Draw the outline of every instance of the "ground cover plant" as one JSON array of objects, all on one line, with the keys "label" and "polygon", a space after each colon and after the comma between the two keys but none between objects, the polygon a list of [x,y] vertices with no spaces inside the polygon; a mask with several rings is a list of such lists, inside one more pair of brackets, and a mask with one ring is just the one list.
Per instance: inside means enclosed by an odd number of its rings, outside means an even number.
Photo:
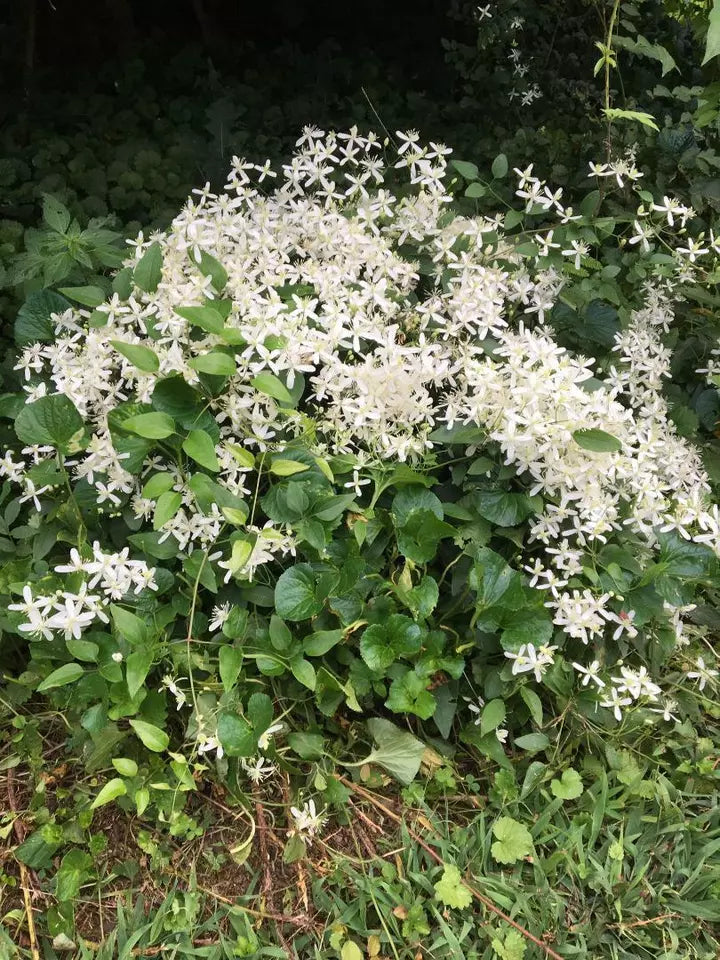
[{"label": "ground cover plant", "polygon": [[[670,68],[656,38],[628,40],[638,8],[609,4],[596,72],[605,81],[593,153],[568,159],[560,185],[534,160],[460,153],[413,130],[305,127],[284,162],[235,155],[223,190],[199,185],[165,230],[151,224],[124,249],[110,224],[79,225],[69,197],[43,197],[44,232],[74,239],[75,266],[43,236],[14,262],[14,290],[27,294],[12,323],[15,347],[0,403],[0,576],[6,801],[1,944],[8,956],[407,957],[716,957],[720,909],[717,741],[719,537],[717,241],[710,181],[717,114],[712,88],[624,101],[611,97],[620,50]],[[481,7],[478,29],[501,11]]]}]

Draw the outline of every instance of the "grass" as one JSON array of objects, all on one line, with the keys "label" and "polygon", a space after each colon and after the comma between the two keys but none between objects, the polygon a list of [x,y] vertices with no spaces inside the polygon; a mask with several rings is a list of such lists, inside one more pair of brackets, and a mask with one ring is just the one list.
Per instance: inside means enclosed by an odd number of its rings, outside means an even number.
[{"label": "grass", "polygon": [[[662,740],[642,728],[622,747],[579,736],[570,717],[553,749],[564,751],[562,765],[547,756],[517,757],[512,768],[501,769],[461,752],[449,764],[430,751],[419,779],[403,790],[374,770],[364,769],[353,779],[340,771],[322,773],[336,778],[329,824],[302,858],[287,863],[284,807],[290,803],[289,778],[241,797],[209,778],[199,782],[173,823],[145,822],[114,804],[90,812],[88,802],[102,774],[87,775],[54,715],[19,711],[4,728],[1,834],[6,844],[2,859],[0,956],[13,960],[57,957],[100,960],[146,956],[229,958],[235,956],[325,958],[496,958],[512,960],[552,957],[675,960],[716,958],[720,932],[720,811],[717,803],[718,737],[683,739],[682,730]],[[532,849],[508,863],[497,859],[500,817],[528,829]],[[456,866],[472,891],[470,906],[449,906],[438,885],[447,864]],[[89,854],[78,877],[69,876],[67,858],[74,850]],[[27,847],[43,830],[57,841],[43,853]],[[78,882],[71,906],[59,896],[58,884]],[[572,763],[580,781],[558,775]],[[317,777],[319,767],[310,763],[306,776]],[[28,905],[33,917],[34,939],[28,923]]]}]

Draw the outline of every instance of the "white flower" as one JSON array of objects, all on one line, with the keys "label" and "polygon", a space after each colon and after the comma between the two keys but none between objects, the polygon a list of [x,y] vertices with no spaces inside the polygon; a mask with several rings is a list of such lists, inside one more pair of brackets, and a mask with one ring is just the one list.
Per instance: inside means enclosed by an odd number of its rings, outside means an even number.
[{"label": "white flower", "polygon": [[505,744],[507,740],[509,732],[506,728],[495,728],[495,734],[497,739],[501,744]]},{"label": "white flower", "polygon": [[111,659],[116,663],[121,663],[124,658],[122,652],[116,651],[111,655]]},{"label": "white flower", "polygon": [[600,662],[594,659],[586,668],[580,664],[575,662],[572,663],[573,668],[582,675],[582,685],[586,687],[591,681],[596,684],[599,689],[605,688],[605,682],[597,675],[601,667]]},{"label": "white flower", "polygon": [[317,812],[314,800],[312,799],[303,804],[302,808],[294,807],[294,806],[289,809],[294,822],[292,832],[310,840],[321,830],[326,822],[327,818],[323,816],[323,811]]},{"label": "white flower", "polygon": [[211,618],[208,625],[208,629],[212,632],[214,632],[221,628],[226,622],[230,613],[230,602],[226,602],[222,604],[214,606],[212,611]]},{"label": "white flower", "polygon": [[240,762],[242,768],[250,780],[254,783],[259,783],[265,780],[277,771],[277,766],[263,757],[249,759],[241,758]]},{"label": "white flower", "polygon": [[696,660],[696,670],[686,670],[686,678],[697,680],[699,690],[703,691],[707,683],[712,681],[718,675],[719,671],[706,666],[703,656],[699,656]]},{"label": "white flower", "polygon": [[284,730],[284,723],[275,723],[268,727],[260,736],[258,740],[258,748],[263,751],[267,750],[274,735]]},{"label": "white flower", "polygon": [[622,709],[632,703],[632,697],[622,697],[620,691],[614,687],[610,687],[608,699],[601,701],[601,706],[612,709],[615,717],[619,723],[622,719]]}]

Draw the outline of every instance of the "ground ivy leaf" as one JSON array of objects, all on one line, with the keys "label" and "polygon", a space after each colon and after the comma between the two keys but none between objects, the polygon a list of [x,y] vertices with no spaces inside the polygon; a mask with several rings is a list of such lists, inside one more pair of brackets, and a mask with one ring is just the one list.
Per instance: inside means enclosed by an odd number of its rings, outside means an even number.
[{"label": "ground ivy leaf", "polygon": [[560,779],[553,779],[551,782],[551,791],[555,797],[565,800],[575,799],[582,795],[584,789],[580,775],[574,768],[569,768],[563,771]]},{"label": "ground ivy leaf", "polygon": [[323,605],[316,595],[316,583],[315,574],[309,563],[300,563],[286,570],[279,578],[274,591],[275,606],[277,614],[284,619],[291,621],[305,620],[317,615],[321,610]]},{"label": "ground ivy leaf", "polygon": [[520,822],[510,817],[501,817],[494,823],[492,831],[497,840],[491,845],[491,854],[497,862],[511,864],[527,856],[532,852],[533,846],[532,838],[527,828]]},{"label": "ground ivy leaf", "polygon": [[464,883],[458,867],[452,864],[444,864],[443,874],[440,880],[434,884],[435,894],[438,900],[446,906],[455,909],[463,909],[468,907],[472,901],[472,894]]},{"label": "ground ivy leaf", "polygon": [[411,713],[423,719],[429,719],[435,711],[436,703],[433,694],[426,689],[427,680],[409,670],[404,676],[394,679],[391,685],[388,698],[384,705],[394,713]]},{"label": "ground ivy leaf", "polygon": [[377,745],[362,763],[374,763],[381,766],[402,783],[406,785],[412,781],[418,772],[425,749],[425,745],[410,733],[401,730],[389,721],[382,718],[373,718],[367,721],[367,727],[373,739]]}]

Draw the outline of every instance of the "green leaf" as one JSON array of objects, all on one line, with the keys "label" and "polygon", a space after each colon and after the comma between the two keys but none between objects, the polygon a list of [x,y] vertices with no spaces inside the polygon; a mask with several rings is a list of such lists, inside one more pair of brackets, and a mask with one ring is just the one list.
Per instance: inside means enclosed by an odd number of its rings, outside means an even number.
[{"label": "green leaf", "polygon": [[142,647],[147,644],[148,636],[148,631],[145,622],[139,617],[127,610],[117,605],[111,604],[110,611],[115,629],[119,635],[128,641],[131,646],[136,647]]},{"label": "green leaf", "polygon": [[80,664],[72,662],[65,664],[51,672],[45,679],[41,681],[37,688],[37,692],[42,692],[69,684],[77,680],[84,675],[84,669]]},{"label": "green leaf", "polygon": [[713,0],[713,5],[709,13],[708,28],[704,57],[702,62],[702,66],[720,53],[720,0]]},{"label": "green leaf", "polygon": [[141,648],[134,651],[128,655],[126,662],[126,682],[130,699],[134,698],[143,685],[154,660],[154,650],[147,648]]},{"label": "green leaf", "polygon": [[450,864],[444,864],[442,878],[434,884],[436,898],[447,907],[455,909],[465,909],[472,903],[472,894],[463,881],[461,874],[457,866]]},{"label": "green leaf", "polygon": [[138,772],[138,766],[136,762],[129,758],[119,757],[121,758],[112,758],[112,764],[113,766],[121,776],[130,777],[135,777]]},{"label": "green leaf", "polygon": [[492,732],[498,728],[505,718],[506,714],[506,709],[504,701],[500,699],[495,699],[488,702],[483,709],[481,715],[480,732],[482,737],[488,733]]},{"label": "green leaf", "polygon": [[491,854],[498,862],[508,864],[513,863],[527,856],[532,852],[533,846],[531,834],[523,824],[510,817],[505,816],[498,819],[493,826],[492,831],[496,839],[491,848]]},{"label": "green leaf", "polygon": [[173,518],[180,508],[182,503],[182,496],[179,492],[167,491],[160,495],[157,501],[153,518],[153,530],[160,530],[169,520]]},{"label": "green leaf", "polygon": [[205,251],[201,251],[199,267],[200,271],[206,276],[210,277],[212,285],[217,293],[221,293],[226,285],[228,279],[228,275],[225,269],[217,259]]},{"label": "green leaf", "polygon": [[134,284],[146,293],[153,293],[157,288],[162,277],[162,267],[163,259],[161,245],[156,241],[151,244],[144,253],[134,269],[133,274]]},{"label": "green leaf", "polygon": [[145,484],[142,490],[142,494],[143,498],[155,500],[162,494],[170,490],[173,486],[175,479],[173,475],[169,472],[160,472],[153,475]]},{"label": "green leaf", "polygon": [[582,448],[590,451],[603,453],[618,452],[622,450],[622,444],[620,440],[614,436],[599,429],[584,429],[573,432],[572,436],[576,443]]},{"label": "green leaf", "polygon": [[221,334],[224,329],[224,321],[222,315],[211,305],[205,305],[203,306],[175,307],[174,310],[180,317],[208,332],[214,334]]},{"label": "green leaf", "polygon": [[603,111],[607,119],[611,120],[627,120],[633,122],[638,122],[654,130],[658,131],[659,129],[652,115],[645,112],[612,108],[605,108]]},{"label": "green leaf", "polygon": [[473,504],[482,517],[502,527],[512,527],[522,522],[534,512],[533,504],[526,495],[502,491],[488,491],[477,491],[473,496]]},{"label": "green leaf", "polygon": [[452,160],[451,164],[464,179],[469,180],[476,180],[479,174],[478,167],[473,163],[460,160]]},{"label": "green leaf", "polygon": [[169,736],[161,729],[153,724],[140,720],[130,719],[129,723],[142,743],[150,750],[158,753],[164,751],[169,746]]},{"label": "green leaf", "polygon": [[239,676],[243,660],[243,653],[241,648],[235,647],[228,645],[223,645],[219,651],[219,672],[224,691],[228,693],[233,689]]},{"label": "green leaf", "polygon": [[109,341],[113,347],[141,371],[149,373],[155,373],[159,368],[159,360],[155,351],[148,347],[138,344],[131,344],[116,340]]},{"label": "green leaf", "polygon": [[15,432],[20,440],[29,445],[50,445],[64,453],[74,453],[78,451],[85,432],[83,419],[71,400],[62,393],[43,397],[23,408],[15,419]]},{"label": "green leaf", "polygon": [[436,707],[435,697],[426,689],[428,681],[409,670],[404,676],[394,678],[390,687],[389,695],[384,705],[394,713],[411,713],[425,720],[432,716]]},{"label": "green leaf", "polygon": [[251,380],[251,384],[256,390],[269,396],[276,400],[285,407],[293,407],[293,398],[285,385],[278,377],[267,371],[263,371],[256,376]]},{"label": "green leaf", "polygon": [[381,766],[404,785],[408,785],[417,775],[426,746],[407,731],[401,730],[389,721],[382,718],[373,718],[367,721],[366,725],[376,745],[363,763],[374,763]]},{"label": "green leaf", "polygon": [[305,732],[290,733],[287,738],[288,743],[292,750],[303,760],[313,760],[322,758],[324,750],[324,742],[321,734]]},{"label": "green leaf", "polygon": [[190,432],[187,438],[183,441],[182,448],[185,453],[202,466],[213,472],[218,472],[220,469],[220,464],[215,451],[215,443],[208,433],[203,430],[195,429]]},{"label": "green leaf", "polygon": [[360,640],[360,652],[363,659],[372,671],[384,671],[399,657],[416,653],[420,650],[422,633],[421,627],[408,617],[396,614],[389,617],[385,623],[373,624],[365,629]]},{"label": "green leaf", "polygon": [[43,193],[43,219],[50,228],[58,233],[65,234],[71,222],[71,214],[65,205],[57,198],[47,193]]},{"label": "green leaf", "polygon": [[82,886],[90,876],[90,870],[93,865],[93,857],[85,851],[76,847],[67,852],[62,860],[56,875],[56,882],[55,895],[58,901],[63,902],[73,901],[78,895]]},{"label": "green leaf", "polygon": [[355,942],[348,940],[343,944],[340,955],[342,960],[364,960],[364,955],[362,951]]},{"label": "green leaf", "polygon": [[220,352],[212,352],[191,358],[188,365],[199,372],[215,376],[227,377],[236,374],[236,364],[234,359],[227,354]]},{"label": "green leaf", "polygon": [[176,432],[176,426],[172,417],[165,413],[153,412],[131,416],[122,422],[122,428],[147,439],[164,439]]},{"label": "green leaf", "polygon": [[285,620],[296,621],[309,619],[317,615],[322,609],[323,603],[316,595],[316,581],[315,574],[311,566],[306,563],[300,563],[286,570],[279,578],[274,590],[275,607],[277,614]]},{"label": "green leaf", "polygon": [[505,932],[503,942],[497,938],[493,938],[491,945],[499,960],[524,960],[527,944],[527,942],[523,936],[514,929],[510,929]]},{"label": "green leaf", "polygon": [[523,685],[520,690],[521,697],[527,706],[529,710],[533,720],[538,726],[542,726],[543,714],[542,703],[539,696],[530,686]]},{"label": "green leaf", "polygon": [[90,286],[68,287],[59,288],[59,292],[63,295],[83,305],[94,308],[105,302],[107,298],[104,290],[99,286]]},{"label": "green leaf", "polygon": [[243,757],[250,757],[256,754],[257,750],[258,736],[246,718],[234,713],[223,711],[218,718],[217,734],[224,751],[228,756]]},{"label": "green leaf", "polygon": [[270,472],[278,476],[283,477],[291,476],[300,472],[308,471],[310,465],[300,462],[281,458],[279,459],[274,459],[270,467]]},{"label": "green leaf", "polygon": [[290,668],[293,675],[301,684],[311,690],[315,691],[316,681],[315,669],[310,662],[302,657],[298,657],[290,661]]},{"label": "green leaf", "polygon": [[267,694],[261,693],[253,693],[248,700],[247,712],[247,716],[255,731],[256,735],[261,735],[272,724],[273,716],[273,704],[271,699]]},{"label": "green leaf", "polygon": [[91,809],[95,809],[108,803],[121,796],[127,795],[127,788],[124,780],[118,777],[112,779],[105,784],[100,791],[91,805]]},{"label": "green leaf", "polygon": [[481,548],[474,553],[476,562],[470,574],[469,581],[470,587],[477,592],[477,598],[478,608],[483,609],[498,604],[509,591],[518,578],[517,572],[511,569],[502,557],[488,548]]},{"label": "green leaf", "polygon": [[505,154],[501,153],[495,157],[492,163],[491,170],[494,179],[502,179],[507,175],[509,166],[507,158]]},{"label": "green leaf", "polygon": [[574,768],[569,768],[564,770],[560,779],[552,779],[551,784],[551,791],[555,797],[565,800],[575,799],[582,795],[584,789],[580,775]]},{"label": "green leaf", "polygon": [[308,656],[322,656],[335,646],[342,641],[344,634],[343,630],[326,630],[312,633],[303,640],[303,651]]},{"label": "green leaf", "polygon": [[14,335],[17,345],[21,347],[38,342],[47,343],[53,342],[55,338],[55,325],[51,317],[55,314],[60,314],[69,309],[71,305],[68,300],[51,290],[40,290],[30,294],[20,308],[17,314],[14,327]]},{"label": "green leaf", "polygon": [[546,734],[542,733],[530,733],[525,735],[515,738],[515,746],[528,752],[533,753],[546,748],[550,742]]},{"label": "green leaf", "polygon": [[468,198],[481,198],[487,194],[487,188],[485,185],[478,182],[474,182],[469,184],[465,191],[464,196]]}]

